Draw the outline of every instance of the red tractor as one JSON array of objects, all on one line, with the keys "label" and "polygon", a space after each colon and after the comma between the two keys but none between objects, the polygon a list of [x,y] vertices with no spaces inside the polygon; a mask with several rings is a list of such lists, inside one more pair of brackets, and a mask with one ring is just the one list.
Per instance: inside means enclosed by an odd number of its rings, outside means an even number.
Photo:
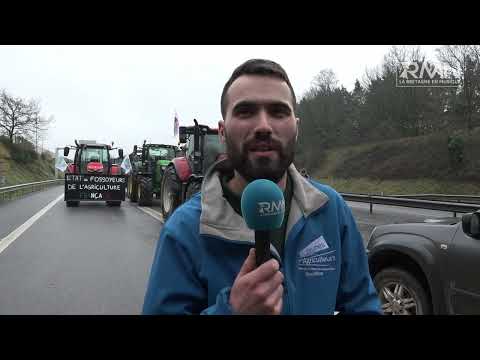
[{"label": "red tractor", "polygon": [[161,207],[163,216],[165,220],[171,215],[178,206],[190,198],[191,196],[200,191],[203,178],[208,168],[217,161],[226,156],[224,146],[219,140],[218,129],[212,129],[205,125],[201,125],[194,119],[195,126],[186,127],[184,126],[179,127],[179,143],[183,144],[180,149],[184,152],[178,157],[174,158],[166,168],[163,175],[161,185]]},{"label": "red tractor", "polygon": [[[98,143],[95,141],[75,141],[76,146],[66,146],[64,149],[64,157],[68,156],[70,148],[75,149],[74,162],[69,164],[65,172],[66,179],[65,192],[65,199],[67,207],[78,206],[80,200],[104,200],[110,206],[120,206],[123,199],[124,201],[125,177],[122,173],[121,168],[119,164],[114,164],[113,160],[110,156],[110,151],[115,149],[110,145]],[[102,184],[87,184],[89,181],[100,182],[108,180],[107,176],[115,176],[115,179],[110,179],[108,185]],[[118,149],[119,159],[123,158],[123,149]],[[78,175],[77,178],[70,175]],[[99,190],[95,192],[91,191]]]}]

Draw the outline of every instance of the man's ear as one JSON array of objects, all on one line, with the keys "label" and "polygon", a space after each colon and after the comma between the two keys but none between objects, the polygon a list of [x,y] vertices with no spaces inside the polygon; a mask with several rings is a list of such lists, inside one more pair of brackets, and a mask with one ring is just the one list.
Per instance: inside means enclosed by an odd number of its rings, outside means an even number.
[{"label": "man's ear", "polygon": [[218,125],[218,130],[220,141],[221,143],[225,143],[225,127],[224,120],[219,120]]}]

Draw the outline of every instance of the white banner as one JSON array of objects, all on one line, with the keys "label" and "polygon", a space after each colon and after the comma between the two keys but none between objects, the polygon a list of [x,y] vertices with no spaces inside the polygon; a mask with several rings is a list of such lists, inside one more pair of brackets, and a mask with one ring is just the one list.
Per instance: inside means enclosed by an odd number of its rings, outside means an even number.
[{"label": "white banner", "polygon": [[131,170],[132,166],[128,155],[126,156],[125,156],[121,164],[121,168],[125,171],[125,174],[128,174]]},{"label": "white banner", "polygon": [[55,164],[55,168],[63,172],[67,169],[68,165],[65,160],[64,156],[63,156],[60,154],[58,154]]}]

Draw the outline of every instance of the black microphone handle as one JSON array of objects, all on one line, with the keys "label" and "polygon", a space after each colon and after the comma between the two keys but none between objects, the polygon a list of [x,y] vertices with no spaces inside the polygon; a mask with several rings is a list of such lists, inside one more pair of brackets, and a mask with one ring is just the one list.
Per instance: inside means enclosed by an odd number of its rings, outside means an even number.
[{"label": "black microphone handle", "polygon": [[269,231],[257,230],[255,232],[255,243],[256,259],[256,263],[257,267],[269,260],[271,256],[270,251],[270,235]]}]

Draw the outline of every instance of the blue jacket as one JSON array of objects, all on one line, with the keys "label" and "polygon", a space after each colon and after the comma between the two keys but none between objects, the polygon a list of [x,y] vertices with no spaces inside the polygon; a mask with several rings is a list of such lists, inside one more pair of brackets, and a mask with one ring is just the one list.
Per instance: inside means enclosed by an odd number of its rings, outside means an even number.
[{"label": "blue jacket", "polygon": [[[369,273],[367,258],[362,239],[350,210],[340,195],[332,188],[303,178],[292,163],[288,170],[293,182],[293,194],[288,221],[283,260],[272,244],[271,249],[272,255],[279,261],[284,280],[283,314],[332,314],[336,311],[347,314],[381,314],[380,303]],[[232,314],[229,297],[231,287],[254,242],[254,232],[246,227],[244,219],[234,211],[223,196],[218,172],[214,166],[207,174],[202,185],[202,191],[178,208],[166,222],[161,232],[152,266],[143,308],[143,314]]]}]

